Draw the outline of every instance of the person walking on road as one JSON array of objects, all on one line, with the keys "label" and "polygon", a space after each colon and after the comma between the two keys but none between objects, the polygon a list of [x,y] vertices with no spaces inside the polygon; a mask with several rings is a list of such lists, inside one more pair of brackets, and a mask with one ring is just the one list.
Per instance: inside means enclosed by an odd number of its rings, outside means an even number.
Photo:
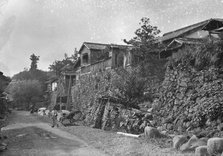
[{"label": "person walking on road", "polygon": [[53,122],[51,127],[53,128],[55,126],[59,127],[59,125],[57,119],[58,114],[57,110],[54,109],[52,112],[52,118]]}]

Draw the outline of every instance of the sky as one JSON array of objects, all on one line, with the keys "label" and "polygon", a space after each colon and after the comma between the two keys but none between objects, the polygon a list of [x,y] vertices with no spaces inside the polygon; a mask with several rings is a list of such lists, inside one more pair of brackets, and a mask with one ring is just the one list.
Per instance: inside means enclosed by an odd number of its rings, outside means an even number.
[{"label": "sky", "polygon": [[146,17],[150,18],[151,24],[158,27],[162,33],[175,30],[198,22],[212,18],[223,18],[223,0],[0,0],[0,71],[3,71],[6,76],[11,76],[30,67],[31,62],[29,58],[33,53],[40,57],[38,68],[44,70],[48,70],[49,65],[55,61],[63,59],[65,52],[69,55],[73,54],[75,48],[79,49],[84,41],[93,42],[105,43],[124,44],[123,39],[130,39],[134,36],[134,32],[139,26],[139,22],[142,17]]}]

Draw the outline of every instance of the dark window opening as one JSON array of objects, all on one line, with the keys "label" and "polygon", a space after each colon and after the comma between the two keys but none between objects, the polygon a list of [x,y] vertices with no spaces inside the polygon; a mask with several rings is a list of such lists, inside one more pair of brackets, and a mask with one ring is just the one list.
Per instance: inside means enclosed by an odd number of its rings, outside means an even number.
[{"label": "dark window opening", "polygon": [[76,83],[76,76],[71,76],[71,81],[73,87]]},{"label": "dark window opening", "polygon": [[60,103],[67,103],[67,96],[60,96],[62,97],[57,97],[57,98],[56,102],[58,103],[62,102]]},{"label": "dark window opening", "polygon": [[61,110],[66,110],[66,106],[61,106]]},{"label": "dark window opening", "polygon": [[141,59],[141,57],[136,55],[133,56],[132,64],[136,66],[140,63]]},{"label": "dark window opening", "polygon": [[82,61],[83,59],[83,64],[88,64],[89,63],[89,59],[88,54],[83,54]]},{"label": "dark window opening", "polygon": [[115,58],[116,60],[115,61],[116,67],[123,67],[124,65],[124,58],[123,54],[118,54],[118,56],[117,54]]}]

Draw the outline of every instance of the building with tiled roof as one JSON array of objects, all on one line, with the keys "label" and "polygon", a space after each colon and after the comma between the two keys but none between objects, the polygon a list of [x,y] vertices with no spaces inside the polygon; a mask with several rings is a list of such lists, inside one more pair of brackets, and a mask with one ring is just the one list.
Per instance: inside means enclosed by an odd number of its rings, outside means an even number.
[{"label": "building with tiled roof", "polygon": [[166,47],[165,50],[164,50],[160,52],[160,56],[161,58],[165,58],[172,55],[172,52],[176,51],[184,45],[188,45],[201,44],[205,41],[209,39],[222,39],[223,37],[223,19],[220,19],[216,18],[214,19],[210,19],[197,23],[190,25],[186,27],[175,30],[164,34],[162,37],[158,38],[159,42],[163,43]]}]

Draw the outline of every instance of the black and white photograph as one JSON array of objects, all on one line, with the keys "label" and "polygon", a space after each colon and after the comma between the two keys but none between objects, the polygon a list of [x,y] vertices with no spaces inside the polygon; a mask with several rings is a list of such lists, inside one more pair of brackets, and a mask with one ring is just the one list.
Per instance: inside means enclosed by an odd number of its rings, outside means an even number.
[{"label": "black and white photograph", "polygon": [[0,0],[0,155],[5,156],[223,156],[223,0]]}]

